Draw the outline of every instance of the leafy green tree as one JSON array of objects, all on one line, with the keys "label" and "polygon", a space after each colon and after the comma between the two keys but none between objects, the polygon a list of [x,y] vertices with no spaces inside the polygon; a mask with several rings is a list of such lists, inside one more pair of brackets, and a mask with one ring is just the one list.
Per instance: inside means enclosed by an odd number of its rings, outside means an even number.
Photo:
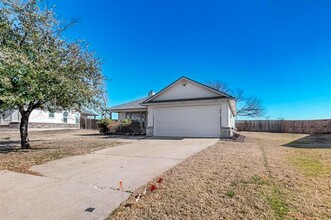
[{"label": "leafy green tree", "polygon": [[103,93],[103,77],[101,71],[101,63],[94,53],[90,52],[86,43],[79,41],[72,42],[63,37],[63,32],[74,24],[74,22],[65,25],[58,20],[52,9],[42,5],[43,1],[29,0],[24,1],[18,0],[0,0],[0,111],[2,110],[18,108],[21,115],[20,129],[21,145],[22,148],[30,148],[28,133],[28,129],[29,117],[32,111],[37,108],[50,110],[63,109],[78,109],[82,107],[94,107],[99,104]]}]

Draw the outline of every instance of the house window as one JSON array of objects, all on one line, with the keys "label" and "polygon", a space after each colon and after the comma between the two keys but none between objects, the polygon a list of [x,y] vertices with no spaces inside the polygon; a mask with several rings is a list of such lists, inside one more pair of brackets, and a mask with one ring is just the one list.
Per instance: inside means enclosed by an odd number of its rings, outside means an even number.
[{"label": "house window", "polygon": [[77,124],[80,123],[80,115],[77,111],[75,114],[75,121]]},{"label": "house window", "polygon": [[49,118],[54,119],[55,117],[55,113],[53,112],[49,112],[48,116],[49,114]]},{"label": "house window", "polygon": [[66,112],[63,112],[63,123],[68,123],[68,112],[64,111]]}]

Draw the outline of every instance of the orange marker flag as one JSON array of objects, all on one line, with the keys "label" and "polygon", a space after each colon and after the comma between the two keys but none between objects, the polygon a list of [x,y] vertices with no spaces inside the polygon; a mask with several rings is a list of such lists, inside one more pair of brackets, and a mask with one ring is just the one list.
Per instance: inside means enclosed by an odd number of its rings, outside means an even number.
[{"label": "orange marker flag", "polygon": [[120,189],[122,193],[121,192],[122,196],[121,194],[122,201],[123,203],[123,186],[122,181],[119,182],[120,186]]}]

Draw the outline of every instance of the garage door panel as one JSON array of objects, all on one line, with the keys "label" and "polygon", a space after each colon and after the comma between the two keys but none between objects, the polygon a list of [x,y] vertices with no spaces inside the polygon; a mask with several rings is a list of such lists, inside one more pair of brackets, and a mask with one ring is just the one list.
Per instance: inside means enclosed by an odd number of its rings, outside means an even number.
[{"label": "garage door panel", "polygon": [[220,133],[220,106],[190,106],[180,107],[158,108],[154,108],[154,132],[156,136],[174,136],[197,137],[219,137]]}]

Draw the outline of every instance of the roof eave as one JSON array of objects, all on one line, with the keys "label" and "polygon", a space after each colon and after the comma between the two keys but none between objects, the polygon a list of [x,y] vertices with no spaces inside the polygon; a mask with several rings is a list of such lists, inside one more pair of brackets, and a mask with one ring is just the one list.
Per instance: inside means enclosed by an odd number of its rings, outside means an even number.
[{"label": "roof eave", "polygon": [[214,101],[221,100],[228,100],[232,98],[222,97],[209,97],[207,98],[203,98],[185,99],[168,100],[152,101],[151,101],[147,103],[142,103],[141,105],[147,106],[152,105],[163,104],[172,103],[195,102],[207,101],[211,101],[216,100]]},{"label": "roof eave", "polygon": [[89,113],[80,113],[86,116],[99,116],[99,114]]},{"label": "roof eave", "polygon": [[147,111],[147,107],[143,106],[140,108],[121,108],[123,109],[119,108],[118,109],[112,108],[110,108],[109,111],[112,112],[116,113],[117,112],[126,112],[141,111]]}]

